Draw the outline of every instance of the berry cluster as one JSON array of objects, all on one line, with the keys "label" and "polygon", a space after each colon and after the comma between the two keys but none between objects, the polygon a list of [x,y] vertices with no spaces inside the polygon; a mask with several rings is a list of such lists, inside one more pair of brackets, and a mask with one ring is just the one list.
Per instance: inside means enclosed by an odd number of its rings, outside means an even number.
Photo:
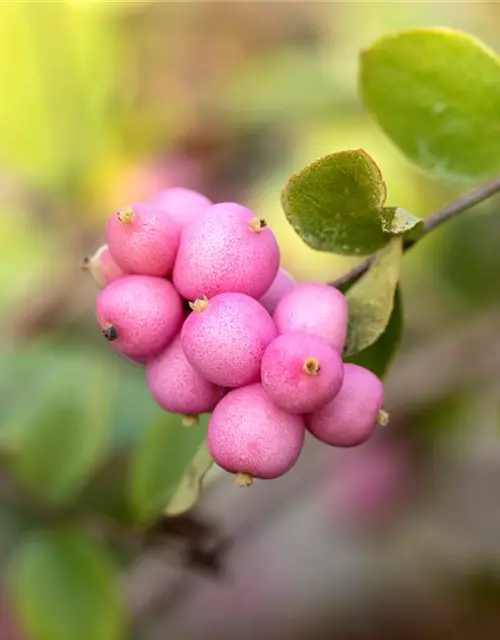
[{"label": "berry cluster", "polygon": [[347,299],[335,288],[319,283],[296,284],[281,267],[278,243],[265,221],[243,206],[233,203],[212,204],[205,196],[186,189],[171,188],[156,195],[146,203],[135,203],[113,214],[107,225],[107,244],[85,263],[102,288],[97,301],[97,320],[106,339],[120,355],[145,366],[147,384],[154,399],[164,410],[183,415],[184,424],[195,424],[198,414],[211,413],[208,430],[208,447],[217,464],[236,475],[237,484],[250,485],[254,478],[269,479],[281,476],[293,466],[302,450],[306,429],[319,440],[333,446],[348,447],[364,443],[384,417],[382,383],[367,369],[342,362],[348,315]]}]

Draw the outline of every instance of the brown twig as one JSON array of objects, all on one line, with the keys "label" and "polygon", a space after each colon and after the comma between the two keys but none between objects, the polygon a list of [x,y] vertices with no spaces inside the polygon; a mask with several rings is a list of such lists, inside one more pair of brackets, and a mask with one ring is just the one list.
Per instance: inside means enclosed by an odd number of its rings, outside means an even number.
[{"label": "brown twig", "polygon": [[[457,215],[488,199],[492,196],[500,192],[500,177],[497,177],[476,188],[453,202],[441,208],[426,218],[422,234],[415,238],[406,240],[404,244],[404,252],[411,248],[432,231]],[[372,261],[373,257],[370,256],[343,276],[331,283],[332,286],[339,287],[345,286],[357,280],[369,267]]]}]

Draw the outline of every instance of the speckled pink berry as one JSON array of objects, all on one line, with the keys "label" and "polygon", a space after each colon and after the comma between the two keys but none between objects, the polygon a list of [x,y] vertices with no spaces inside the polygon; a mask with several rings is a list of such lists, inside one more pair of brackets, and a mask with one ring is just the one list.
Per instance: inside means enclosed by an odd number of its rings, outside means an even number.
[{"label": "speckled pink berry", "polygon": [[281,268],[280,268],[272,284],[265,294],[261,297],[259,301],[266,309],[271,314],[273,314],[278,303],[284,295],[293,289],[295,285],[295,281],[288,272]]},{"label": "speckled pink berry", "polygon": [[198,371],[194,369],[185,357],[181,344],[180,335],[178,335],[168,347],[158,356],[146,365],[146,374],[148,387],[156,402],[165,410],[170,412],[190,415],[211,412],[224,394],[224,390],[205,379]]},{"label": "speckled pink berry", "polygon": [[339,353],[319,336],[302,332],[291,332],[279,336],[269,344],[263,356],[261,368],[261,379],[264,389],[269,397],[278,407],[287,412],[301,414],[312,412],[332,400],[341,388],[343,377],[343,365]]},{"label": "speckled pink berry", "polygon": [[116,280],[100,292],[97,301],[97,320],[105,336],[117,352],[131,359],[143,362],[157,355],[165,349],[179,331],[183,316],[182,302],[172,283],[164,279],[138,275],[129,275]]},{"label": "speckled pink berry", "polygon": [[184,323],[181,334],[182,345],[187,359],[207,380],[224,387],[238,387],[260,381],[260,369],[262,357],[267,346],[278,334],[271,317],[259,302],[246,295],[238,293],[224,293],[209,299],[197,299],[193,305],[193,311]]},{"label": "speckled pink berry", "polygon": [[348,314],[348,306],[345,298],[340,291],[328,285],[317,283],[305,283],[297,285],[282,297],[275,310],[273,318],[280,334],[292,331],[303,331],[320,336],[340,353],[343,351],[346,338]]},{"label": "speckled pink berry", "polygon": [[180,231],[178,227],[173,224],[161,208],[142,203],[134,203],[113,214],[108,222],[106,233],[109,249],[116,263],[124,270],[132,274],[148,275],[161,277],[169,275],[172,271],[179,243]]},{"label": "speckled pink berry", "polygon": [[148,200],[148,204],[152,206],[157,207],[164,211],[169,220],[180,229],[191,223],[197,216],[213,204],[207,197],[195,191],[189,189],[178,187],[174,187],[161,191]]},{"label": "speckled pink berry", "polygon": [[83,262],[83,269],[88,270],[100,288],[103,288],[118,278],[127,274],[117,265],[112,256],[107,245],[103,245],[97,250],[93,256],[85,258]]},{"label": "speckled pink berry", "polygon": [[209,422],[207,437],[208,448],[215,462],[224,469],[237,475],[236,482],[243,485],[251,484],[253,478],[270,479],[281,476],[291,469],[299,457],[304,441],[305,432],[303,418],[298,415],[289,414],[276,407],[268,397],[261,384],[257,383],[231,391],[220,401],[213,412]]},{"label": "speckled pink berry", "polygon": [[344,378],[340,391],[328,404],[305,417],[307,429],[318,439],[327,444],[340,447],[351,447],[361,444],[370,438],[378,423],[382,423],[388,415],[382,411],[383,399],[383,384],[371,371],[353,364],[344,364]]},{"label": "speckled pink berry", "polygon": [[251,210],[234,203],[220,203],[208,208],[183,230],[173,273],[173,282],[183,297],[193,300],[202,296],[212,297],[220,293],[239,292],[258,299],[268,290],[276,275],[279,265],[279,248],[273,233]]}]

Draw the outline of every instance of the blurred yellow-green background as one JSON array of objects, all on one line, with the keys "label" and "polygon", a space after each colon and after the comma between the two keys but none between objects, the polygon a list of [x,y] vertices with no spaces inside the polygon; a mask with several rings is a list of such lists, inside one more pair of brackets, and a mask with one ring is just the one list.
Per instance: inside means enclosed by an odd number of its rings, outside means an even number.
[{"label": "blurred yellow-green background", "polygon": [[[476,0],[472,2],[89,2],[1,2],[0,16],[0,424],[6,433],[14,432],[22,417],[51,401],[48,387],[55,370],[63,372],[67,387],[54,393],[69,393],[89,377],[116,391],[103,419],[112,421],[116,446],[129,446],[157,409],[145,390],[142,371],[108,352],[92,315],[97,289],[80,267],[82,258],[103,243],[105,221],[115,209],[172,185],[199,189],[215,201],[241,201],[266,218],[280,241],[283,265],[299,280],[331,281],[352,266],[352,262],[304,246],[285,219],[279,203],[280,188],[291,173],[320,155],[344,149],[364,148],[380,166],[388,187],[388,202],[424,217],[463,191],[457,185],[435,181],[412,166],[386,138],[364,109],[357,92],[358,51],[386,32],[413,27],[438,25],[467,30],[500,52],[500,4]],[[161,576],[148,564],[126,578],[139,638],[298,638],[494,638],[500,634],[499,534],[500,437],[496,420],[500,375],[498,281],[500,273],[499,203],[487,203],[435,233],[405,259],[403,290],[407,328],[402,349],[387,379],[388,409],[394,414],[393,427],[360,452],[321,452],[311,443],[293,478],[243,497],[217,476],[199,507],[235,536],[228,581],[216,585],[168,562]]]}]

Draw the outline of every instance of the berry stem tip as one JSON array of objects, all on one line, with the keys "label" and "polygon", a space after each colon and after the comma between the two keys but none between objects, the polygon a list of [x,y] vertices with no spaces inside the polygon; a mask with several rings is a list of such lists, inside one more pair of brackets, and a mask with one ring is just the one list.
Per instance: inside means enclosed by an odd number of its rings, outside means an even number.
[{"label": "berry stem tip", "polygon": [[85,257],[84,257],[81,263],[81,269],[85,271],[88,271],[90,268],[91,258],[87,256]]},{"label": "berry stem tip", "polygon": [[124,224],[131,224],[134,218],[134,212],[131,206],[128,206],[118,211],[118,217],[120,221]]},{"label": "berry stem tip", "polygon": [[106,339],[111,342],[117,339],[118,336],[116,328],[114,326],[110,325],[110,326],[104,328],[102,331],[103,334]]},{"label": "berry stem tip", "polygon": [[378,412],[377,423],[380,426],[387,426],[389,422],[389,413],[382,409]]},{"label": "berry stem tip", "polygon": [[181,420],[181,424],[186,427],[191,427],[196,426],[199,422],[199,416],[196,414],[189,415],[187,414],[182,416]]},{"label": "berry stem tip", "polygon": [[234,479],[234,484],[239,487],[248,487],[252,486],[254,481],[252,476],[250,474],[242,472],[238,472],[240,473],[237,473]]},{"label": "berry stem tip", "polygon": [[189,305],[192,310],[197,313],[201,313],[205,311],[210,307],[209,302],[207,297],[203,296],[202,298],[198,298],[193,302],[189,302]]},{"label": "berry stem tip", "polygon": [[321,368],[319,361],[313,357],[309,357],[304,361],[303,368],[303,372],[308,375],[312,376],[316,376],[320,372]]},{"label": "berry stem tip", "polygon": [[262,231],[267,227],[267,223],[265,219],[261,218],[254,217],[248,224],[248,228],[252,231],[256,233],[258,233]]}]

